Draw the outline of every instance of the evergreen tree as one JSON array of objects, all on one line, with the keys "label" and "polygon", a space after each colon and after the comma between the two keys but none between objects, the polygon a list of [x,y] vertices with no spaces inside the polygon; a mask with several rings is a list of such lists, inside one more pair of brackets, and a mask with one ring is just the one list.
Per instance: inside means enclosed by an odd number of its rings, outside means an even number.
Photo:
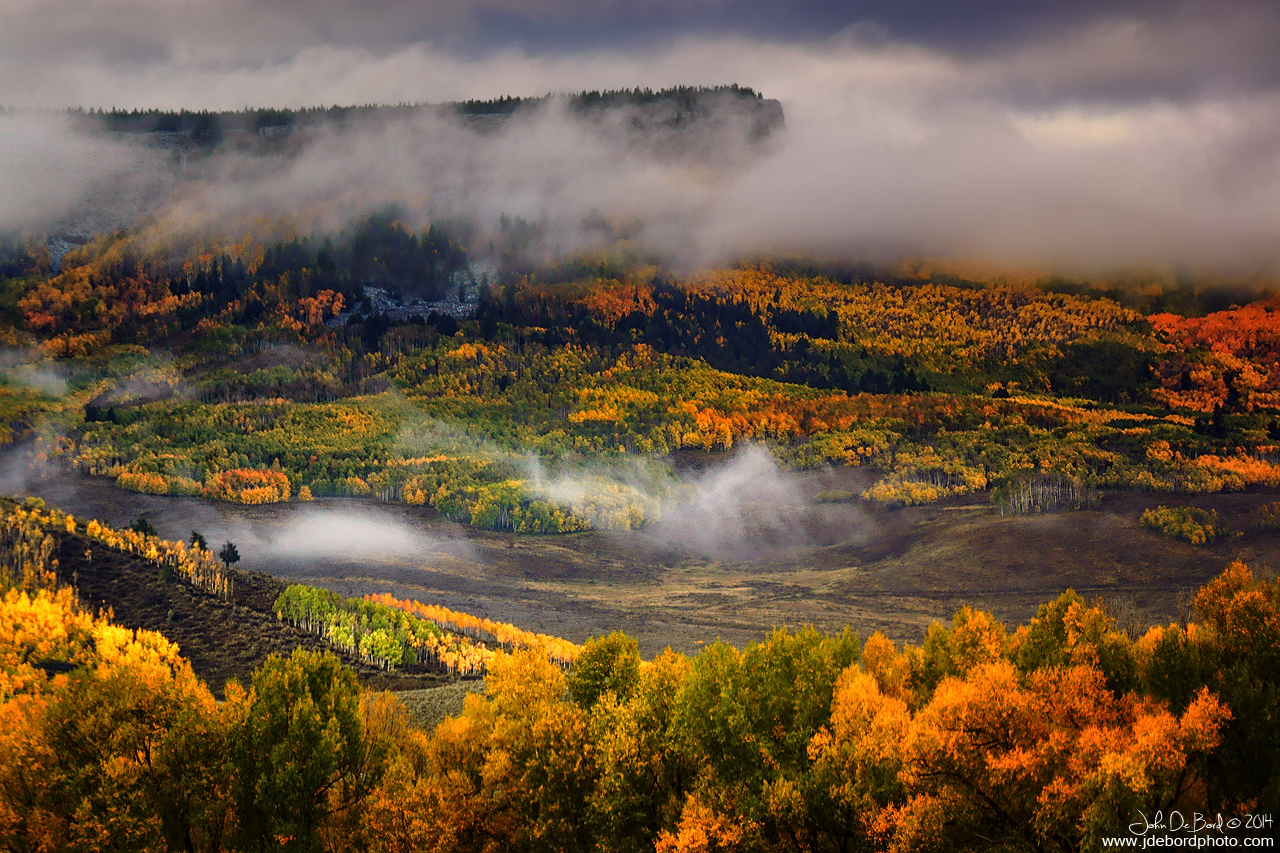
[{"label": "evergreen tree", "polygon": [[241,560],[240,555],[234,543],[227,541],[219,552],[218,556],[227,568]]}]

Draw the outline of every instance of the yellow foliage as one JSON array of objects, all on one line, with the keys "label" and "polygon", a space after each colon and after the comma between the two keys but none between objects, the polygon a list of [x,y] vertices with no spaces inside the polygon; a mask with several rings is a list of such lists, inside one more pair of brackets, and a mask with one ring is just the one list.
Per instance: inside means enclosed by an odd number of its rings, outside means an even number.
[{"label": "yellow foliage", "polygon": [[866,672],[875,678],[878,688],[884,695],[906,701],[910,695],[909,683],[911,675],[910,662],[906,655],[897,651],[894,642],[877,630],[865,643],[860,659],[860,664]]},{"label": "yellow foliage", "polygon": [[1230,713],[1220,701],[1203,689],[1180,718],[1157,704],[1111,694],[1100,671],[1090,665],[1034,671],[1023,685],[1009,662],[1002,660],[976,667],[965,679],[945,678],[928,704],[913,721],[907,744],[910,768],[919,790],[905,808],[894,848],[903,850],[930,843],[941,829],[935,822],[942,813],[951,815],[950,832],[963,834],[981,827],[1023,838],[1073,837],[1083,831],[1091,843],[1097,834],[1118,834],[1128,821],[1135,802],[1148,813],[1181,791],[1182,774],[1192,756],[1213,748]]},{"label": "yellow foliage", "polygon": [[17,590],[9,590],[0,602],[0,703],[17,694],[42,690],[48,679],[46,672],[38,666],[41,662],[52,661],[81,664],[93,653],[94,635],[94,620],[76,606],[73,592],[67,587],[56,592],[42,590],[33,596]]},{"label": "yellow foliage", "polygon": [[690,797],[685,803],[676,832],[662,831],[655,846],[655,853],[734,853],[751,849],[757,827],[753,822],[744,822],[738,816],[720,814],[701,802],[697,797]]},{"label": "yellow foliage", "polygon": [[[133,554],[151,561],[158,566],[172,569],[175,575],[213,594],[225,597],[231,592],[231,577],[211,553],[201,549],[189,549],[185,543],[168,541],[146,536],[132,530],[116,531],[93,519],[84,528],[84,536],[107,547]],[[74,518],[54,509],[18,507],[0,517],[0,532],[11,537],[7,547],[20,556],[18,564],[31,579],[42,572],[48,575],[47,581],[38,583],[9,579],[3,574],[5,567],[0,564],[0,587],[22,586],[30,591],[43,587],[52,588],[55,580],[48,562],[53,549],[53,540],[43,533],[44,528],[72,532],[75,523]]]},{"label": "yellow foliage", "polygon": [[1193,460],[1192,464],[1209,472],[1221,481],[1215,491],[1227,489],[1239,490],[1256,485],[1260,485],[1274,488],[1280,485],[1280,465],[1242,454],[1222,457],[1208,453]]},{"label": "yellow foliage", "polygon": [[[524,631],[512,625],[453,611],[438,605],[425,604],[414,600],[398,600],[388,594],[373,594],[364,596],[367,601],[399,608],[407,612],[432,621],[442,627],[473,639],[488,639],[503,647],[540,648],[552,660],[562,665],[568,665],[576,658],[581,649],[575,644],[560,638]],[[494,652],[480,648],[486,656],[483,663],[488,665]]]},{"label": "yellow foliage", "polygon": [[244,469],[232,469],[212,474],[206,481],[203,492],[206,497],[249,505],[265,504],[288,501],[291,492],[288,478],[283,472],[276,470]]},{"label": "yellow foliage", "polygon": [[1205,545],[1231,532],[1220,521],[1215,510],[1205,510],[1193,507],[1160,507],[1145,510],[1140,519],[1141,525],[1169,536],[1183,539],[1194,545]]}]

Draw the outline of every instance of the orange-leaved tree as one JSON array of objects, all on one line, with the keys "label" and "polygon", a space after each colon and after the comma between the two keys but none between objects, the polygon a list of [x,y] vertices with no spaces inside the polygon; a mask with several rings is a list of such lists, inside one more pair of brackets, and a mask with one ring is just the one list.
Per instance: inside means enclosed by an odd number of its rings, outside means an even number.
[{"label": "orange-leaved tree", "polygon": [[967,849],[977,844],[1035,851],[1072,851],[1097,849],[1103,836],[1122,834],[1140,811],[1150,815],[1178,806],[1189,814],[1200,801],[1202,780],[1187,772],[1191,763],[1218,745],[1221,727],[1232,716],[1225,704],[1203,689],[1181,715],[1133,694],[1116,697],[1095,665],[1039,668],[1022,679],[1010,661],[1002,660],[977,666],[966,678],[944,678],[927,706],[912,720],[904,778],[912,794],[900,816],[894,849]]}]

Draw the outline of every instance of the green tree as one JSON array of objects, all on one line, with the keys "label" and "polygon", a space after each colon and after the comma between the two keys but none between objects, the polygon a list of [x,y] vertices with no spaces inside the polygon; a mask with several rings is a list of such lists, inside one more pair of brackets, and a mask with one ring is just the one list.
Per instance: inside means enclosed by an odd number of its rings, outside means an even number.
[{"label": "green tree", "polygon": [[1280,809],[1280,745],[1276,737],[1276,722],[1280,717],[1280,580],[1257,580],[1245,563],[1235,562],[1198,592],[1194,605],[1204,621],[1196,633],[1200,670],[1211,689],[1228,705],[1234,717],[1226,726],[1221,746],[1209,759],[1211,777],[1210,806],[1214,808],[1252,802],[1257,811],[1273,813]]},{"label": "green tree", "polygon": [[193,530],[191,532],[190,545],[192,548],[206,551],[210,550],[205,537],[197,531]]},{"label": "green tree", "polygon": [[912,717],[904,700],[882,694],[875,677],[858,665],[846,669],[837,682],[830,721],[813,739],[808,750],[813,764],[800,786],[809,816],[809,829],[818,849],[882,849],[886,844],[892,809],[905,803],[907,792],[903,780],[904,749]]},{"label": "green tree", "polygon": [[461,851],[510,849],[540,853],[567,853],[594,849],[586,805],[596,782],[595,757],[587,712],[565,699],[565,675],[549,661],[544,649],[532,648],[495,656],[486,679],[487,697],[468,697],[462,715],[440,724],[432,740],[430,764],[439,784],[436,812],[447,815],[454,843],[440,843],[440,849]]},{"label": "green tree", "polygon": [[626,702],[634,692],[639,680],[640,659],[637,640],[615,630],[606,637],[588,639],[574,663],[568,678],[568,689],[571,699],[588,710],[607,693],[613,693],[620,702]]},{"label": "green tree", "polygon": [[129,529],[145,536],[154,537],[158,535],[154,527],[145,516],[140,515],[134,520]]},{"label": "green tree", "polygon": [[367,742],[360,712],[360,690],[355,674],[333,654],[296,649],[289,660],[273,655],[254,675],[242,726],[233,733],[233,752],[238,771],[236,796],[243,844],[254,850],[316,851],[322,849],[319,832],[330,817],[359,806],[378,783],[384,769],[384,747]]},{"label": "green tree", "polygon": [[653,850],[658,832],[674,830],[695,769],[672,739],[671,727],[678,693],[691,668],[691,660],[668,649],[639,671],[638,684],[627,701],[621,702],[614,694],[607,694],[591,708],[591,726],[597,751],[599,778],[590,800],[590,817],[599,850],[632,853]]},{"label": "green tree", "polygon": [[858,660],[860,645],[852,631],[830,636],[808,627],[794,633],[779,628],[764,643],[752,644],[740,653],[722,642],[708,647],[696,658],[678,693],[672,733],[687,759],[697,767],[699,777],[691,787],[715,813],[742,826],[754,826],[774,842],[784,845],[783,837],[800,838],[803,820],[802,784],[811,767],[808,747],[816,734],[829,723],[836,684],[843,671]]},{"label": "green tree", "polygon": [[[950,628],[935,621],[928,630],[922,646],[911,654],[913,682],[916,688],[916,699],[922,706],[943,678],[963,675],[976,666],[996,660],[1004,654],[1008,645],[1008,637],[1004,626],[987,613],[964,606],[955,612]],[[1057,625],[1064,636],[1060,620]]]},{"label": "green tree", "polygon": [[1017,668],[1024,673],[1072,664],[1094,663],[1106,676],[1108,687],[1119,694],[1136,686],[1136,666],[1133,647],[1126,634],[1115,628],[1114,621],[1098,605],[1090,606],[1073,590],[1068,589],[1052,602],[1042,604],[1029,624],[1018,629],[1010,644],[1010,654]]},{"label": "green tree", "polygon": [[359,645],[359,652],[365,657],[372,660],[388,670],[403,663],[403,646],[392,631],[385,628],[379,628],[361,637]]}]

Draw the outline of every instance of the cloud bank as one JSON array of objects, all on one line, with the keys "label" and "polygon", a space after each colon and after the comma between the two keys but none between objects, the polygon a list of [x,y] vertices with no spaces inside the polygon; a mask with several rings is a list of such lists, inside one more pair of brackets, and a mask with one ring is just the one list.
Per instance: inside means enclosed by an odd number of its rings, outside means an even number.
[{"label": "cloud bank", "polygon": [[284,525],[267,533],[257,546],[265,557],[299,561],[322,559],[376,560],[399,559],[420,559],[443,550],[465,550],[465,544],[426,535],[391,514],[365,510],[312,509],[299,511]]},{"label": "cloud bank", "polygon": [[[728,145],[697,162],[653,156],[549,112],[485,138],[435,120],[317,136],[283,162],[221,157],[181,181],[166,214],[181,224],[301,210],[323,228],[364,210],[399,201],[421,218],[469,219],[488,229],[502,213],[544,223],[551,252],[592,247],[580,224],[587,216],[641,223],[636,244],[698,266],[757,252],[809,252],[865,256],[938,255],[1090,269],[1148,263],[1276,271],[1280,253],[1280,71],[1269,47],[1280,37],[1280,14],[1268,3],[1130,4],[1108,14],[1085,3],[1090,14],[963,49],[895,35],[901,28],[859,25],[831,37],[788,40],[702,30],[639,46],[536,50],[497,39],[481,52],[451,46],[445,33],[473,32],[495,16],[554,22],[586,13],[572,5],[435,4],[430,16],[414,4],[383,2],[363,30],[348,6],[333,0],[306,17],[288,4],[241,3],[189,37],[182,25],[216,14],[203,5],[134,3],[87,52],[40,51],[41,39],[70,38],[107,15],[40,0],[11,1],[14,25],[0,41],[0,84],[29,104],[211,108],[464,99],[623,87],[743,83],[783,102],[788,126],[766,151]],[[138,180],[140,154],[115,143],[87,143],[36,115],[0,116],[0,228],[17,227],[68,206],[109,178]],[[155,12],[156,26],[134,30],[129,15]],[[591,14],[605,22],[626,17],[607,4]],[[647,15],[675,14],[656,1]]]},{"label": "cloud bank", "polygon": [[774,456],[763,445],[749,444],[737,447],[731,456],[699,471],[673,476],[666,466],[636,460],[620,465],[593,465],[583,469],[549,470],[532,456],[526,461],[525,487],[538,498],[555,501],[592,520],[598,529],[627,529],[627,510],[637,511],[643,520],[642,535],[652,542],[719,560],[752,561],[814,546],[827,546],[860,539],[869,523],[862,509],[844,505],[814,504],[798,474],[782,469]]}]

